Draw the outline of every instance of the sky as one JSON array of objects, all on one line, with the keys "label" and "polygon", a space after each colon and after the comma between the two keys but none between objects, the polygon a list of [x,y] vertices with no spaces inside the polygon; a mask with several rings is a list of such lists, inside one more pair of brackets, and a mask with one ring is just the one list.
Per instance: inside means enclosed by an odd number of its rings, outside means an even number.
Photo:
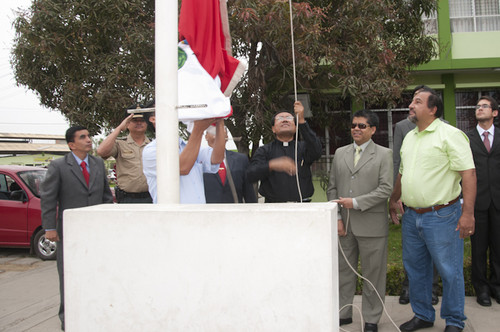
[{"label": "sky", "polygon": [[2,0],[0,3],[0,133],[52,134],[63,135],[68,127],[68,123],[62,114],[56,111],[41,107],[38,97],[24,86],[18,87],[15,81],[12,68],[10,62],[10,55],[13,43],[13,39],[15,34],[12,24],[15,17],[13,10],[19,8],[27,9],[30,5],[32,0],[20,0],[10,1]]}]

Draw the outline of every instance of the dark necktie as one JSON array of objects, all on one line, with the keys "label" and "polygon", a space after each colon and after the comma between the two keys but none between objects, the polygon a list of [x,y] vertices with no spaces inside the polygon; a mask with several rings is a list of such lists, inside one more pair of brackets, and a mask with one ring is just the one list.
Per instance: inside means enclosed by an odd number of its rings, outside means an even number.
[{"label": "dark necktie", "polygon": [[80,165],[82,168],[82,172],[84,177],[88,187],[89,183],[89,174],[87,170],[85,161],[82,161]]},{"label": "dark necktie", "polygon": [[484,141],[483,141],[487,151],[490,152],[491,147],[490,146],[490,142],[488,136],[489,132],[487,131],[486,131],[483,133],[484,137]]},{"label": "dark necktie", "polygon": [[223,185],[225,185],[226,177],[226,168],[224,163],[223,160],[220,164],[220,167],[218,173],[220,178]]}]

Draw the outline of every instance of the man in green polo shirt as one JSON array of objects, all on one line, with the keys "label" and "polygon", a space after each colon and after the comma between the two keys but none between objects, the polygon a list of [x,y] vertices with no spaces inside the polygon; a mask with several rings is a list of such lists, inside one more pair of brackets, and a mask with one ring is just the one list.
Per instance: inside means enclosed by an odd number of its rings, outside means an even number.
[{"label": "man in green polo shirt", "polygon": [[[401,150],[401,163],[399,172],[390,202],[390,212],[392,220],[397,223],[397,213],[400,206],[397,202],[400,198],[407,208],[403,216],[403,260],[410,282],[410,302],[415,315],[412,319],[400,326],[401,331],[412,331],[433,326],[435,318],[435,312],[431,303],[433,271],[432,262],[436,265],[443,282],[443,299],[441,309],[441,317],[446,320],[446,332],[463,331],[465,318],[464,311],[463,239],[474,233],[474,205],[476,193],[476,178],[473,158],[467,136],[461,131],[439,120],[443,112],[443,104],[439,95],[431,88],[425,86],[416,92],[410,105],[409,119],[416,123],[417,127],[408,133],[404,140]],[[461,191],[463,195],[463,209],[459,198]],[[461,180],[463,189],[459,186]]]}]

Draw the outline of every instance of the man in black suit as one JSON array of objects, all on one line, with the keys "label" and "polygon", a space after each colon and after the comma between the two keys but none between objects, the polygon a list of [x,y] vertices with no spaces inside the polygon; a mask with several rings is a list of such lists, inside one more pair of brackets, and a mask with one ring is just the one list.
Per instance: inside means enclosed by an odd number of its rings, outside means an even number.
[{"label": "man in black suit", "polygon": [[[500,130],[493,125],[494,118],[498,115],[498,101],[488,96],[482,96],[476,106],[475,114],[478,124],[476,128],[467,133],[473,154],[477,177],[477,193],[474,212],[475,218],[475,233],[471,236],[472,252],[472,283],[477,296],[477,302],[483,306],[491,306],[490,294],[496,297],[496,301],[500,304],[500,178]],[[487,275],[488,259],[490,266],[490,276]]]},{"label": "man in black suit", "polygon": [[[247,180],[246,172],[249,162],[247,156],[241,153],[225,150],[225,157],[223,163],[220,164],[219,172],[214,174],[208,173],[203,173],[204,181],[205,195],[207,203],[256,203],[257,199],[255,191],[252,184]],[[216,130],[215,126],[211,126],[207,129],[205,137],[210,147],[215,146]],[[228,138],[227,133],[227,128],[224,127],[225,131],[226,143]]]},{"label": "man in black suit", "polygon": [[57,241],[57,264],[60,286],[60,301],[59,315],[61,322],[61,327],[64,331],[64,298],[63,233],[63,213],[65,209],[77,208],[105,203],[113,203],[113,198],[109,186],[103,160],[88,154],[92,149],[92,142],[88,130],[81,126],[73,126],[66,131],[66,140],[71,151],[63,157],[52,161],[49,166],[44,180],[41,186],[41,200],[42,222],[46,238],[51,241]]}]

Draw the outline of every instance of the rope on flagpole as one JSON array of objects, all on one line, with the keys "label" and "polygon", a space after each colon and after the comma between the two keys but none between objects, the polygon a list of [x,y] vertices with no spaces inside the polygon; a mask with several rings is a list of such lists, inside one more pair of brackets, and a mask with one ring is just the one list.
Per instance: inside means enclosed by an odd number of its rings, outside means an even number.
[{"label": "rope on flagpole", "polygon": [[[293,23],[292,2],[289,0],[290,20],[291,41],[292,53],[293,74],[294,92],[294,97],[295,103],[297,100],[297,92],[296,75],[295,52],[294,44]],[[295,146],[295,159],[296,173],[295,173],[297,185],[300,200],[301,204],[303,199],[299,181],[298,162],[297,156],[298,154],[298,138],[299,140],[298,131],[298,123],[299,119],[297,113],[296,118],[296,123]]]},{"label": "rope on flagpole", "polygon": [[294,44],[293,21],[292,8],[292,4],[291,0],[289,0],[290,16],[290,20],[291,40],[292,53],[293,73],[294,93],[294,97],[296,102],[297,100],[297,93],[296,74],[295,54]]}]

